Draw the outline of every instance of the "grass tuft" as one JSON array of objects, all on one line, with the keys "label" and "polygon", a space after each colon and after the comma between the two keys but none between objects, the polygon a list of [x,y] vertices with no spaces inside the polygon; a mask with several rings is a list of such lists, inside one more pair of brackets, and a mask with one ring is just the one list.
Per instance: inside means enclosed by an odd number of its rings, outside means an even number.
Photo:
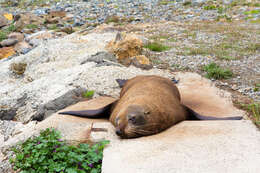
[{"label": "grass tuft", "polygon": [[88,90],[82,93],[82,97],[90,99],[92,98],[95,92],[94,90]]},{"label": "grass tuft", "polygon": [[242,104],[243,108],[244,108],[251,113],[253,117],[252,117],[255,124],[259,127],[260,127],[260,103],[254,102],[255,103],[247,104]]},{"label": "grass tuft", "polygon": [[152,51],[160,52],[165,51],[170,49],[170,47],[162,44],[158,42],[152,42],[154,43],[149,43],[143,47],[147,48]]},{"label": "grass tuft", "polygon": [[233,75],[232,71],[231,71],[228,69],[224,69],[220,67],[220,66],[215,63],[211,63],[207,65],[206,65],[201,69],[206,72],[207,72],[206,76],[207,78],[220,79],[228,79],[232,77]]}]

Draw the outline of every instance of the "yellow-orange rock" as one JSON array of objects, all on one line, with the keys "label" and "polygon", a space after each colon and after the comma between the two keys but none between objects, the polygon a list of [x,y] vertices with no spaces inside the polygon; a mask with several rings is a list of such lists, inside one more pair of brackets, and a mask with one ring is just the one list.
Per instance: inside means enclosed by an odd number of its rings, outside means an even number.
[{"label": "yellow-orange rock", "polygon": [[13,48],[14,47],[2,47],[4,48],[0,48],[0,59],[2,59],[6,58],[15,54],[15,52]]},{"label": "yellow-orange rock", "polygon": [[129,58],[136,56],[141,55],[142,49],[143,47],[142,40],[141,40],[136,36],[131,34],[121,35],[118,34],[115,39],[109,42],[106,47],[109,52],[115,54],[117,57],[119,62],[125,65],[130,65],[131,63],[131,59]]},{"label": "yellow-orange rock", "polygon": [[152,68],[152,64],[151,64],[149,59],[144,55],[137,55],[139,56],[132,57],[131,60],[133,65],[140,68],[144,69],[148,69],[147,70]]}]

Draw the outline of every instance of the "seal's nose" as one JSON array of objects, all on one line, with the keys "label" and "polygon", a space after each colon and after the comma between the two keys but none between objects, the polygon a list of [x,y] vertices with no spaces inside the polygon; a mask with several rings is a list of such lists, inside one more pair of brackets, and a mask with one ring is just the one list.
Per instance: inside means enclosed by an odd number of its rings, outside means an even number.
[{"label": "seal's nose", "polygon": [[123,134],[121,130],[120,129],[116,129],[116,131],[115,131],[118,136],[122,136]]}]

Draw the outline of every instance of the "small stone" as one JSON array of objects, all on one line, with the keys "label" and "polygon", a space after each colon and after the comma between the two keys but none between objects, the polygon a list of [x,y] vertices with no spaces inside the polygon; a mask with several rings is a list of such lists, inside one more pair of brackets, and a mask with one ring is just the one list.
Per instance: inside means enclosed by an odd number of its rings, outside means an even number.
[{"label": "small stone", "polygon": [[31,50],[33,48],[29,45],[30,44],[24,41],[22,42],[17,43],[14,47],[14,50],[18,53],[25,54]]},{"label": "small stone", "polygon": [[33,39],[38,39],[42,40],[45,39],[54,38],[55,36],[53,31],[39,31],[39,32],[32,34],[25,39],[28,41],[29,41]]},{"label": "small stone", "polygon": [[10,70],[16,74],[19,75],[21,75],[25,72],[27,65],[26,63],[13,63],[11,64],[10,65]]},{"label": "small stone", "polygon": [[74,32],[73,28],[70,26],[66,26],[68,27],[64,27],[59,30],[62,32],[66,32],[64,33],[70,34]]},{"label": "small stone", "polygon": [[16,29],[16,31],[20,31],[24,29],[27,26],[32,24],[33,25],[39,26],[40,25],[44,23],[44,19],[35,15],[31,13],[23,13],[25,14],[20,14],[15,16],[14,20],[16,21],[14,25],[15,25]]},{"label": "small stone", "polygon": [[18,42],[18,40],[10,38],[8,39],[3,40],[0,44],[2,47],[6,47],[14,45]]},{"label": "small stone", "polygon": [[137,67],[140,68],[148,70],[152,68],[153,67],[152,64],[151,64],[149,59],[144,55],[139,55],[132,58],[132,64]]},{"label": "small stone", "polygon": [[2,47],[4,48],[0,48],[0,59],[2,59],[6,58],[15,54],[15,52],[13,48],[14,47]]},{"label": "small stone", "polygon": [[14,33],[10,33],[8,36],[9,39],[14,39],[19,41],[17,42],[20,42],[24,40],[24,35],[22,33],[16,32],[12,32]]},{"label": "small stone", "polygon": [[8,20],[3,16],[0,15],[0,28],[6,26],[8,24]]},{"label": "small stone", "polygon": [[66,16],[66,12],[64,11],[50,11],[49,16],[53,18],[54,17],[65,17]]}]

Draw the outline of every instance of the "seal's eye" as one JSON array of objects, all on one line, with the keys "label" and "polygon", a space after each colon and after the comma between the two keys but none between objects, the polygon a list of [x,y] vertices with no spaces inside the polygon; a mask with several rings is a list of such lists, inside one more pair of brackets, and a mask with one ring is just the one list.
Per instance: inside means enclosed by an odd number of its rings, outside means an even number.
[{"label": "seal's eye", "polygon": [[141,125],[145,124],[145,121],[144,116],[140,115],[128,115],[128,121],[130,124],[137,125]]},{"label": "seal's eye", "polygon": [[133,124],[137,124],[137,121],[136,116],[130,116],[128,119],[129,122]]}]

